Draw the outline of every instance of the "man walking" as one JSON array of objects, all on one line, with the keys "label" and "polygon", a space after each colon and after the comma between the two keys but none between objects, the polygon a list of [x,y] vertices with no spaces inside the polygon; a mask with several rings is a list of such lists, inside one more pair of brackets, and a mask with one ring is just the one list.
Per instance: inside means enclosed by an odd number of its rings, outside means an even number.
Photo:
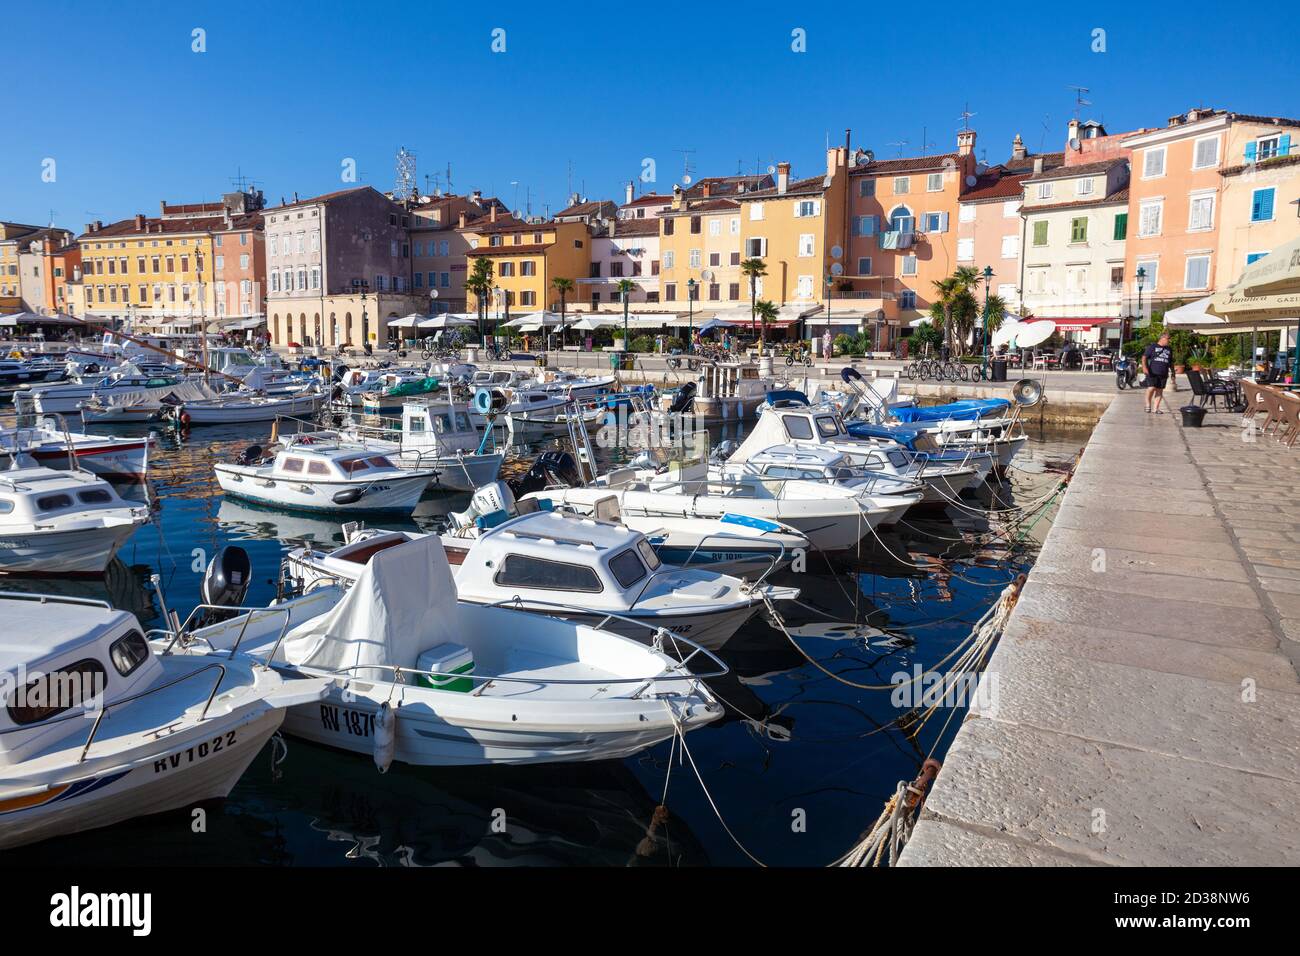
[{"label": "man walking", "polygon": [[1156,343],[1147,346],[1142,357],[1142,369],[1146,378],[1146,409],[1147,413],[1163,414],[1161,407],[1163,399],[1163,391],[1166,386],[1172,362],[1172,351],[1169,345],[1169,333],[1162,333]]}]

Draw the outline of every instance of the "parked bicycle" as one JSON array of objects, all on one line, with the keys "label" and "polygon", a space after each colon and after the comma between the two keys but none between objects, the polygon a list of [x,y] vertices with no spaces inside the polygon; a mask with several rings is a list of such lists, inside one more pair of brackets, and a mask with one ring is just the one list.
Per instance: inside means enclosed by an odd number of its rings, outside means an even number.
[{"label": "parked bicycle", "polygon": [[811,351],[801,343],[784,350],[786,367],[792,367],[797,363],[809,368],[813,366],[813,356]]}]

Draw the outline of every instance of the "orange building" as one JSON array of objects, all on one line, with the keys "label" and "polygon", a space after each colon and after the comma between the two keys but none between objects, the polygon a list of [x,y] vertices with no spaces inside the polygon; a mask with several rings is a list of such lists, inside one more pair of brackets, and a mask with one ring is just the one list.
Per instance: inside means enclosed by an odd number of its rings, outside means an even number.
[{"label": "orange building", "polygon": [[959,132],[956,153],[879,160],[870,151],[857,150],[849,172],[849,237],[844,279],[851,288],[837,291],[836,296],[852,299],[854,306],[884,324],[879,346],[886,349],[901,328],[928,314],[934,298],[934,282],[951,275],[959,264],[957,226],[960,198],[978,183],[974,153],[976,134],[972,129]]}]

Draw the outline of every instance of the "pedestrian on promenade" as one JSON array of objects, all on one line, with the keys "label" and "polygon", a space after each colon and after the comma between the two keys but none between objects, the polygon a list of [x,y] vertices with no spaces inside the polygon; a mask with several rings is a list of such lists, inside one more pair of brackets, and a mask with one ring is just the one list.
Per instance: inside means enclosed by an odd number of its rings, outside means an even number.
[{"label": "pedestrian on promenade", "polygon": [[1163,414],[1161,407],[1163,399],[1163,391],[1166,386],[1172,362],[1172,350],[1169,345],[1169,333],[1162,333],[1156,343],[1147,346],[1142,357],[1142,369],[1146,378],[1146,411],[1150,413]]},{"label": "pedestrian on promenade", "polygon": [[833,350],[833,341],[830,329],[828,324],[822,336],[822,349],[824,358],[827,362],[832,358]]}]

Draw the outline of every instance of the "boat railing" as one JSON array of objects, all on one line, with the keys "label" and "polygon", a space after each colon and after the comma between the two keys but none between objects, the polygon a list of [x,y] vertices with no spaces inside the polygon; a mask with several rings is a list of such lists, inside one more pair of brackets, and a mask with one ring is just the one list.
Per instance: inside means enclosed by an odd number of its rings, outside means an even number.
[{"label": "boat railing", "polygon": [[[243,641],[249,625],[257,613],[263,613],[263,619],[280,615],[284,616],[275,644],[263,667],[269,667],[270,663],[292,624],[292,606],[257,607],[232,606],[209,604],[200,604],[193,608],[181,626],[174,632],[166,632],[172,637],[162,652],[165,655],[170,654],[176,643],[184,638],[194,638],[196,630],[221,624],[230,624],[234,618],[195,628],[196,615],[207,611],[234,612],[236,616],[243,615],[238,635],[228,654],[228,659],[233,659]],[[199,637],[199,639],[212,646],[206,639]]]},{"label": "boat railing", "polygon": [[0,596],[0,600],[20,600],[38,603],[59,603],[89,606],[112,610],[112,605],[108,600],[76,596],[23,592],[2,592]]},{"label": "boat railing", "polygon": [[[478,684],[470,696],[481,696],[492,683],[528,684],[543,687],[551,685],[582,686],[639,685],[630,697],[636,699],[657,683],[683,681],[693,686],[705,680],[724,676],[730,672],[729,666],[717,656],[702,646],[668,629],[611,612],[595,612],[603,614],[603,619],[592,627],[600,630],[613,619],[651,632],[650,648],[664,655],[666,645],[680,652],[682,644],[690,649],[690,653],[676,659],[667,672],[651,676],[572,679],[524,677],[470,673],[453,675],[458,679],[468,679]],[[349,675],[357,671],[372,670],[394,673],[394,682],[399,682],[405,674],[444,680],[451,676],[445,672],[428,671],[406,666],[379,664],[359,664],[335,670],[334,674]],[[528,600],[527,608],[544,607],[551,611],[563,611],[590,617],[592,609],[557,603]],[[686,671],[687,665],[701,653],[715,665],[715,669],[702,672]],[[516,597],[483,606],[523,610],[525,605],[521,598]]]},{"label": "boat railing", "polygon": [[[786,549],[783,543],[777,542],[780,550],[778,554],[770,557],[768,566],[755,581],[746,585],[752,592],[760,588],[767,577],[779,566],[784,563]],[[703,548],[706,542],[717,537],[724,544],[735,540],[735,536],[724,532],[714,532],[701,538],[687,557],[685,564],[678,566],[689,568],[696,553]],[[652,535],[646,534],[647,539]]]},{"label": "boat railing", "polygon": [[[97,710],[96,717],[77,761],[81,764],[86,758],[104,718],[112,708],[141,699],[168,689],[191,679],[207,671],[215,669],[218,673],[198,718],[199,723],[205,719],[226,674],[226,666],[219,662],[213,662],[201,666],[188,673],[135,694],[109,702],[105,701]],[[71,713],[67,713],[45,720],[1,730],[0,735],[26,732],[74,719],[85,719],[92,710],[83,706]]]}]

